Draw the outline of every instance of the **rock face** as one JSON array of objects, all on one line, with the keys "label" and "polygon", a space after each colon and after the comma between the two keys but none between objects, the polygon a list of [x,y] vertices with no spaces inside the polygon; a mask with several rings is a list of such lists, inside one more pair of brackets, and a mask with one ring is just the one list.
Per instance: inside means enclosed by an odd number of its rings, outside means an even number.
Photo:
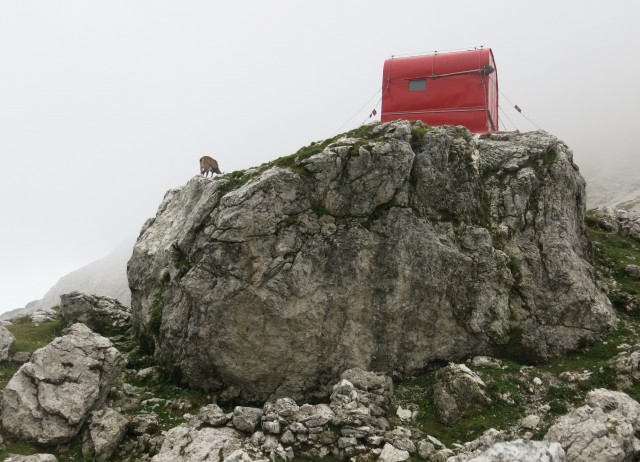
[{"label": "rock face", "polygon": [[454,361],[476,355],[508,355],[523,360],[541,361],[597,339],[617,322],[606,296],[595,286],[583,221],[586,189],[567,145],[543,132],[475,138],[463,128],[436,128],[400,121],[374,126],[367,135],[339,138],[319,153],[278,162],[280,166],[212,179],[196,176],[183,187],[167,193],[155,218],[145,223],[128,267],[134,325],[157,361],[192,386],[226,390],[226,395],[249,402],[282,396],[298,399],[326,395],[341,370],[354,366],[404,377],[436,361]]},{"label": "rock face", "polygon": [[86,325],[95,332],[102,334],[107,334],[127,327],[130,322],[130,309],[121,304],[117,299],[109,297],[86,294],[75,291],[68,294],[64,294],[60,296],[60,311],[63,318],[68,324],[75,323],[82,323]]},{"label": "rock face", "polygon": [[566,458],[568,462],[590,461],[594,462],[617,461],[635,461],[640,454],[640,441],[634,436],[640,428],[640,404],[624,393],[601,389],[596,389],[588,393],[585,405],[562,417],[549,429],[544,439],[547,441],[560,443],[566,452]]},{"label": "rock face", "polygon": [[125,366],[125,360],[108,339],[92,332],[89,328],[82,324],[74,324],[63,332],[63,336],[57,338],[49,344],[33,353],[30,362],[23,364],[6,386],[2,400],[2,422],[4,429],[24,440],[44,444],[60,444],[68,441],[76,435],[93,410],[97,409],[104,401],[115,380]]}]

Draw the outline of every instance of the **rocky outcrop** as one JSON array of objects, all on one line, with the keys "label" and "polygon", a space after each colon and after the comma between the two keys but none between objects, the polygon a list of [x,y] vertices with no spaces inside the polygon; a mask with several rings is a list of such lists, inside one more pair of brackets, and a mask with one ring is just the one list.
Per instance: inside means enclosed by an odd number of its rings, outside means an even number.
[{"label": "rocky outcrop", "polygon": [[356,367],[406,377],[437,361],[456,361],[476,355],[512,356],[527,361],[541,361],[593,341],[617,323],[606,296],[596,286],[583,224],[585,186],[567,145],[547,133],[503,134],[478,139],[462,128],[432,128],[400,121],[371,127],[369,134],[339,137],[315,155],[300,154],[274,162],[274,166],[210,179],[195,177],[183,187],[167,192],[156,216],[144,226],[129,264],[133,319],[140,337],[161,365],[194,387],[225,390],[224,396],[249,402],[285,396],[296,399],[327,395],[342,369]]},{"label": "rocky outcrop", "polygon": [[64,294],[60,296],[60,313],[67,324],[82,323],[86,325],[94,331],[100,334],[105,335],[123,330],[130,326],[130,309],[122,304],[116,299],[109,297],[86,294],[75,291],[68,294]]},{"label": "rocky outcrop", "polygon": [[585,405],[562,417],[549,429],[544,439],[551,442],[558,442],[565,449],[567,462],[590,461],[594,462],[617,461],[635,461],[640,454],[640,441],[635,436],[640,428],[640,404],[624,393],[601,389],[597,389],[588,393]]},{"label": "rocky outcrop", "polygon": [[9,359],[10,353],[13,346],[16,340],[13,334],[4,326],[0,325],[0,361],[5,361]]},{"label": "rocky outcrop", "polygon": [[2,423],[5,430],[24,440],[49,445],[65,443],[75,436],[89,417],[91,412],[101,406],[114,382],[125,366],[125,360],[108,339],[92,332],[89,328],[82,324],[75,324],[65,330],[62,335],[46,346],[34,352],[29,362],[21,366],[6,386],[2,399]]}]

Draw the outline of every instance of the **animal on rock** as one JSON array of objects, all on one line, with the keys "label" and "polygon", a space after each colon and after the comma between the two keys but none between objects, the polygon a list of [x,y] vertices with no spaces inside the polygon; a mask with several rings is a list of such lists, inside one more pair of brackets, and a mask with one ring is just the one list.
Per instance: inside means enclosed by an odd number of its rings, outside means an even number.
[{"label": "animal on rock", "polygon": [[201,172],[205,177],[209,173],[214,174],[212,173],[220,174],[222,173],[219,168],[218,163],[216,160],[209,156],[204,156],[200,158],[200,168]]}]

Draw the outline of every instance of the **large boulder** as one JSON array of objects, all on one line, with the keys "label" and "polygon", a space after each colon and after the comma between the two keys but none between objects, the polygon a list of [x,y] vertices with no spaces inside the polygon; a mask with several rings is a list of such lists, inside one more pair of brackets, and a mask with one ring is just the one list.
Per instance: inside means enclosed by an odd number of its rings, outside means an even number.
[{"label": "large boulder", "polygon": [[120,331],[130,326],[130,309],[122,304],[117,299],[109,297],[94,295],[74,291],[70,293],[61,295],[60,312],[63,318],[68,324],[79,323],[83,323],[96,332],[105,335]]},{"label": "large boulder", "polygon": [[2,399],[2,423],[5,430],[24,440],[49,445],[65,443],[75,436],[89,417],[92,411],[98,409],[104,402],[110,389],[125,366],[125,360],[108,339],[93,332],[84,324],[75,324],[63,331],[62,336],[55,339],[48,345],[34,352],[29,362],[22,365],[6,386]]},{"label": "large boulder", "polygon": [[584,224],[585,186],[567,145],[544,131],[477,138],[461,127],[428,128],[421,124],[399,121],[372,126],[368,134],[347,136],[326,144],[326,150],[314,146],[294,157],[274,162],[274,166],[208,179],[200,176],[167,193],[155,217],[144,225],[127,268],[132,295],[132,317],[140,338],[159,364],[194,387],[227,390],[225,395],[247,402],[285,396],[301,399],[328,395],[341,370],[356,367],[405,378],[438,361],[457,361],[477,355],[506,355],[529,361],[542,361],[601,338],[617,321],[606,297],[596,285]]},{"label": "large boulder", "polygon": [[558,442],[565,449],[567,462],[592,461],[590,462],[628,461],[637,460],[640,455],[640,441],[635,437],[640,428],[640,404],[624,393],[601,389],[597,389],[590,392],[587,396],[585,405],[560,418],[548,431],[544,438],[548,442]]}]

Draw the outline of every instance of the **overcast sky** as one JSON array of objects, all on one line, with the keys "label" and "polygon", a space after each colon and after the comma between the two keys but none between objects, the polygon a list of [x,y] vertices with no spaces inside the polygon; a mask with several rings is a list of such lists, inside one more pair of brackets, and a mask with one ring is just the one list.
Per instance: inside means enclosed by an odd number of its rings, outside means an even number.
[{"label": "overcast sky", "polygon": [[[569,142],[585,175],[634,158],[639,154],[637,135],[640,63],[639,1],[442,1],[362,0],[283,1],[39,0],[0,0],[0,217],[0,313],[41,297],[63,275],[105,255],[123,240],[138,233],[146,218],[153,216],[166,190],[182,185],[198,172],[198,159],[205,153],[217,158],[224,172],[247,168],[295,152],[298,148],[360,125],[379,101],[383,61],[390,56],[484,46],[493,48],[502,93],[537,125]],[[501,94],[501,107],[521,132],[536,128],[512,110]],[[513,130],[514,125],[501,114],[502,127]]]}]

